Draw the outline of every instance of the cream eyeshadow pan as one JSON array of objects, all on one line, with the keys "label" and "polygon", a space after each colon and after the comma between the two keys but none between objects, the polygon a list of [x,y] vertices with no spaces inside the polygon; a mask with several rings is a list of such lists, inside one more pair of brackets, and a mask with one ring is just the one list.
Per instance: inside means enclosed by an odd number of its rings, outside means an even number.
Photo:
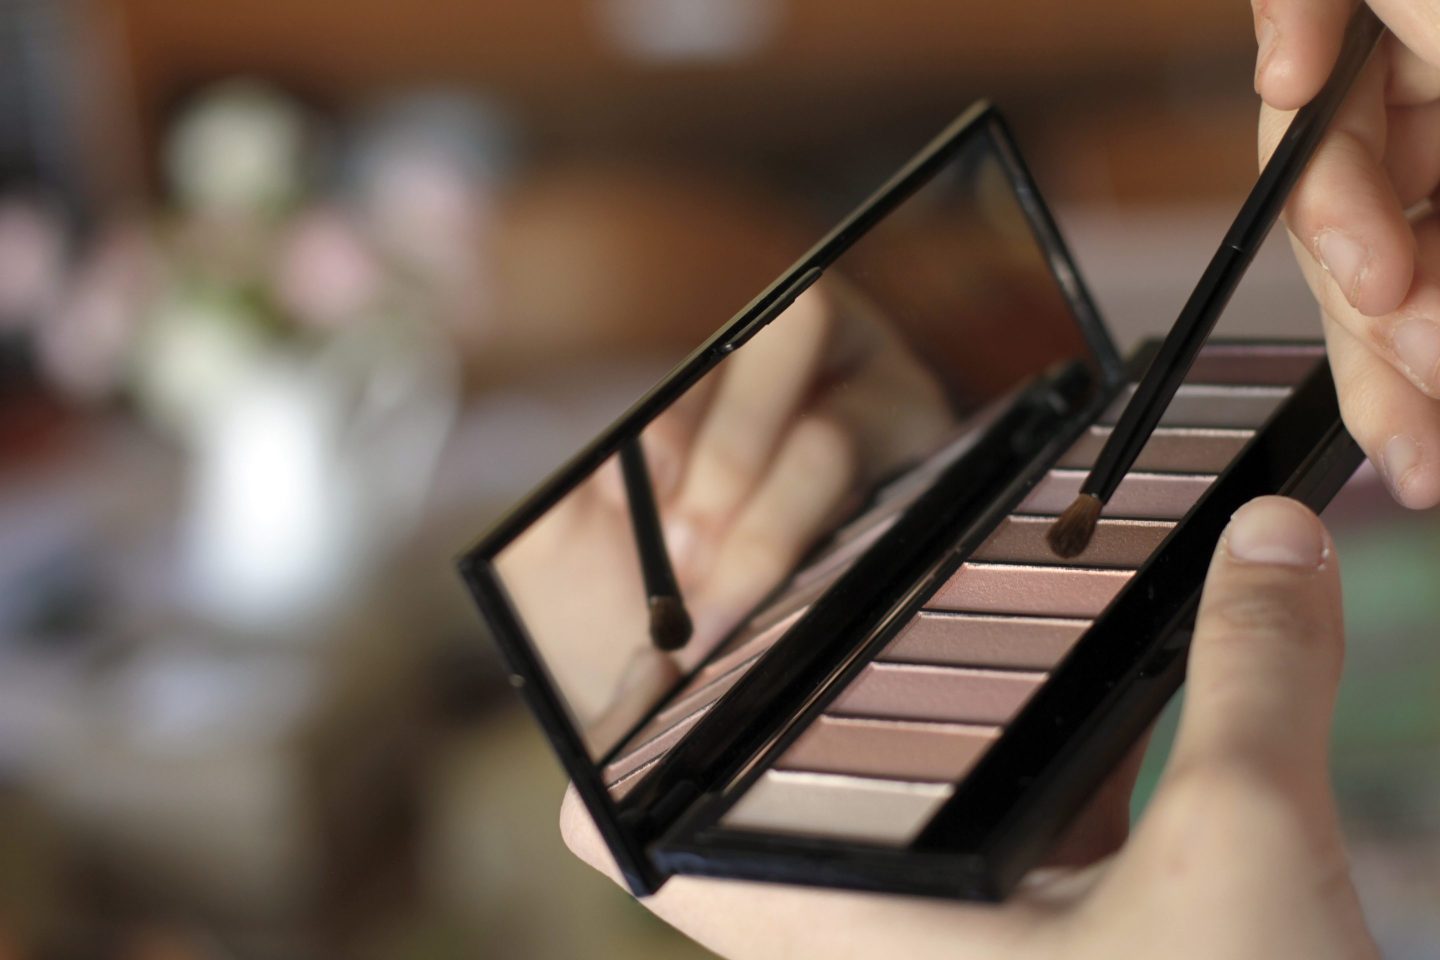
[{"label": "cream eyeshadow pan", "polygon": [[[952,794],[955,786],[983,757],[1053,669],[1284,399],[1321,358],[1317,347],[1207,348],[1132,471],[1110,501],[1088,550],[1069,561],[1055,558],[1043,540],[1049,524],[1074,496],[1129,392],[1124,390],[1009,515],[887,644],[777,756],[720,819],[726,829],[894,845],[908,844]],[[789,593],[776,599],[691,677],[606,766],[605,779],[614,795],[625,794],[771,647],[844,567],[830,551],[795,576]],[[909,498],[900,495],[863,518],[872,529],[887,526]],[[878,533],[851,530],[847,543],[870,543]]]}]

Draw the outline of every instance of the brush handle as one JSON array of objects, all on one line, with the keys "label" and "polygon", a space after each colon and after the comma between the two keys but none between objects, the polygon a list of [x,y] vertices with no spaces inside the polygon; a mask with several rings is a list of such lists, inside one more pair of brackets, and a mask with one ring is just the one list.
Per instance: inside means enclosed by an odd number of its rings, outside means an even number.
[{"label": "brush handle", "polygon": [[1321,91],[1296,113],[1221,244],[1143,376],[1080,491],[1107,502],[1147,442],[1275,221],[1338,110],[1385,28],[1363,1],[1351,17],[1337,62]]},{"label": "brush handle", "polygon": [[640,560],[646,593],[649,599],[681,596],[665,542],[658,507],[641,442],[636,438],[621,444],[619,455],[634,536]]}]

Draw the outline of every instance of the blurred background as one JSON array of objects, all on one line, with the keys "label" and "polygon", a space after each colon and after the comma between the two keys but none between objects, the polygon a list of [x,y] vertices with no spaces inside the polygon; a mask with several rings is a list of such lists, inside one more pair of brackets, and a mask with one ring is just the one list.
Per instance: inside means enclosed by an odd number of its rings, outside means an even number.
[{"label": "blurred background", "polygon": [[[1197,0],[993,3],[909,0],[859,6],[802,0],[289,1],[283,4],[108,0],[0,0],[0,957],[234,958],[704,957],[564,851],[554,825],[564,778],[503,678],[451,563],[485,525],[752,296],[953,116],[981,96],[1002,106],[1121,344],[1168,325],[1254,174],[1253,36],[1248,5]],[[1340,541],[1353,639],[1335,745],[1336,776],[1366,907],[1388,957],[1432,956],[1440,933],[1440,661],[1440,522],[1393,509],[1364,470],[1328,514]],[[1314,335],[1315,314],[1283,245],[1271,242],[1224,323],[1230,334]],[[1162,724],[1136,804],[1142,806],[1169,740]]]}]

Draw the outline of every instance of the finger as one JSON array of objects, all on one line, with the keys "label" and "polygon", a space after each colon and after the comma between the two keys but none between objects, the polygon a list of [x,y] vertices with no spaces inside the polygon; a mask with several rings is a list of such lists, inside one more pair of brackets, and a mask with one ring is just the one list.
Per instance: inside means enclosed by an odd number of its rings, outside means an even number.
[{"label": "finger", "polygon": [[[855,452],[847,431],[826,417],[801,418],[784,441],[769,472],[733,522],[721,535],[713,561],[697,556],[695,574],[703,578],[692,602],[697,637],[714,637],[777,586],[793,568],[850,492],[855,469]],[[692,645],[697,654],[706,651],[704,643]]]},{"label": "finger", "polygon": [[1251,0],[1257,41],[1255,88],[1266,103],[1283,110],[1293,110],[1304,104],[1318,92],[1336,61],[1352,6],[1351,0]]},{"label": "finger", "polygon": [[[829,323],[828,313],[815,291],[808,291],[726,363],[713,400],[694,440],[676,506],[676,514],[698,528],[721,524],[727,520],[766,471],[778,440],[785,434],[797,409],[812,388],[812,380],[819,368]],[[683,557],[696,531],[678,534],[672,548]]]},{"label": "finger", "polygon": [[1326,318],[1324,324],[1329,356],[1344,424],[1386,481],[1396,501],[1413,509],[1424,509],[1440,503],[1440,404],[1419,392],[1404,376],[1336,321]]},{"label": "finger", "polygon": [[[1285,211],[1287,227],[1327,276],[1319,281],[1333,283],[1345,300],[1364,314],[1373,316],[1394,311],[1412,287],[1415,238],[1381,160],[1385,151],[1387,117],[1383,102],[1383,64],[1374,62],[1365,70],[1297,184]],[[1268,160],[1290,119],[1266,107],[1261,116],[1261,155]]]},{"label": "finger", "polygon": [[1440,59],[1433,53],[1430,60],[1417,53],[1394,36],[1384,37],[1380,51],[1388,63],[1388,72],[1386,97],[1389,104],[1400,106],[1423,104],[1440,98]]},{"label": "finger", "polygon": [[1325,791],[1330,723],[1343,649],[1338,571],[1329,536],[1313,513],[1299,503],[1281,497],[1263,497],[1238,510],[1217,546],[1199,607],[1188,665],[1187,695],[1165,780],[1182,779],[1191,771],[1213,769],[1243,770],[1247,775],[1277,784]]},{"label": "finger", "polygon": [[[1406,49],[1412,52],[1418,62],[1440,65],[1440,31],[1436,31],[1435,8],[1432,3],[1413,0],[1367,0],[1368,4],[1394,36],[1386,39],[1386,50]],[[1298,0],[1297,5],[1305,5],[1306,0]]]},{"label": "finger", "polygon": [[1419,267],[1415,269],[1410,291],[1393,312],[1372,316],[1363,314],[1348,302],[1320,265],[1306,252],[1298,237],[1291,237],[1303,275],[1327,317],[1339,323],[1426,396],[1440,397],[1440,287],[1432,268],[1426,268],[1440,252],[1440,237],[1431,226],[1416,225],[1416,236]]},{"label": "finger", "polygon": [[1434,194],[1440,183],[1440,103],[1428,103],[1414,106],[1391,106],[1387,112],[1386,150],[1383,165],[1400,205],[1407,210],[1420,201]]}]

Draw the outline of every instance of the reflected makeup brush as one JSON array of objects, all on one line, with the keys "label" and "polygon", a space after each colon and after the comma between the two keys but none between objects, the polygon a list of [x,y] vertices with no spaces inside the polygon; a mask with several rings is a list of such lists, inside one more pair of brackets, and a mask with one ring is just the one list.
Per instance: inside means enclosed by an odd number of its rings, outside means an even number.
[{"label": "reflected makeup brush", "polygon": [[663,535],[658,507],[641,442],[637,436],[621,445],[619,455],[634,536],[641,563],[649,610],[651,640],[658,649],[666,651],[678,650],[687,643],[693,632],[693,625],[680,592]]},{"label": "reflected makeup brush", "polygon": [[1073,503],[1057,519],[1046,535],[1049,545],[1062,559],[1077,556],[1089,545],[1103,507],[1138,457],[1276,219],[1334,116],[1383,33],[1384,26],[1363,1],[1351,16],[1338,60],[1320,92],[1295,115],[1236,218],[1145,373]]}]

